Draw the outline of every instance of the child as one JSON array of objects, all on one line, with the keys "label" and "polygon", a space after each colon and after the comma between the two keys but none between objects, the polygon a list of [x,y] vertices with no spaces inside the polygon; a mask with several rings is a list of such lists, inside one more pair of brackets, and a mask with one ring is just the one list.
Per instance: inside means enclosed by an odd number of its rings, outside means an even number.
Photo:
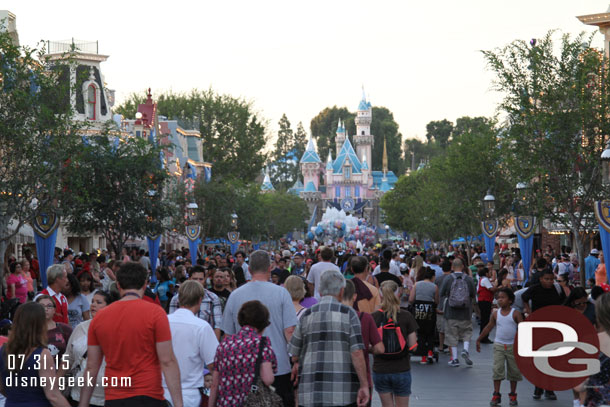
[{"label": "child", "polygon": [[204,370],[204,386],[201,392],[202,394],[202,398],[200,406],[204,406],[207,407],[209,399],[210,391],[212,383],[212,374],[209,370],[205,369]]},{"label": "child", "polygon": [[517,382],[523,380],[515,360],[513,352],[513,345],[518,323],[522,322],[523,318],[521,313],[511,307],[515,299],[515,295],[510,288],[503,287],[497,290],[497,302],[499,309],[494,311],[488,324],[481,333],[476,342],[476,350],[480,353],[480,348],[481,340],[487,336],[493,327],[497,325],[493,354],[493,370],[494,392],[489,406],[499,406],[501,402],[501,398],[500,389],[501,381],[505,379],[505,370],[507,373],[507,378],[510,382],[509,405],[514,406],[518,405],[516,392]]}]

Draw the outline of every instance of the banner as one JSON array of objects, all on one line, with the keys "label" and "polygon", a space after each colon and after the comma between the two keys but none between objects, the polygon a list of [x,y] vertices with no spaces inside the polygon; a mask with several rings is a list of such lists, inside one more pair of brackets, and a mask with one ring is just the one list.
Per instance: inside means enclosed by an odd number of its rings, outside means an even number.
[{"label": "banner", "polygon": [[161,238],[160,234],[157,236],[148,236],[147,239],[148,249],[151,268],[151,282],[155,283],[157,281],[156,276],[156,270],[158,259],[159,249]]},{"label": "banner", "polygon": [[44,212],[40,214],[33,220],[32,225],[34,231],[35,237],[36,248],[39,265],[41,284],[43,288],[47,288],[47,268],[53,264],[55,246],[57,235],[57,229],[60,223],[60,217],[51,212]]},{"label": "banner", "polygon": [[595,201],[594,206],[595,215],[597,220],[599,224],[599,230],[602,249],[604,256],[605,260],[607,253],[610,253],[610,201]]},{"label": "banner", "polygon": [[486,262],[493,262],[493,257],[495,249],[495,243],[498,230],[498,221],[494,219],[495,220],[486,220],[481,223],[486,253]]},{"label": "banner", "polygon": [[524,270],[524,283],[527,283],[531,266],[533,246],[533,239],[536,223],[536,218],[532,216],[519,216],[514,218],[514,225],[517,233],[519,246],[521,254],[523,268]]},{"label": "banner", "polygon": [[189,239],[188,241],[189,247],[189,251],[191,259],[191,262],[193,266],[197,265],[197,261],[198,247],[199,243],[201,243],[200,239],[193,240],[195,241]]},{"label": "banner", "polygon": [[238,241],[234,243],[232,242],[230,245],[231,254],[234,255],[238,249],[240,245],[240,242]]}]

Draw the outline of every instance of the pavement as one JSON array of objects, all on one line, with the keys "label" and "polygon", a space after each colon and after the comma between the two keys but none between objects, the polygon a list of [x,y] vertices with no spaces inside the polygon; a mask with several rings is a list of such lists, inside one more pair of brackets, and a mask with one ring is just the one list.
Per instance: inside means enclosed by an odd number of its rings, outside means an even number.
[{"label": "pavement", "polygon": [[[412,390],[409,407],[431,407],[444,406],[459,407],[488,406],[493,392],[492,372],[493,356],[493,345],[481,345],[481,353],[476,352],[475,341],[478,334],[478,325],[475,325],[470,350],[470,356],[473,362],[473,367],[468,367],[460,357],[460,367],[449,367],[447,364],[449,360],[449,355],[441,354],[438,364],[428,365],[419,365],[420,358],[413,357],[411,362]],[[517,386],[518,401],[520,407],[572,407],[572,391],[567,391],[556,392],[558,400],[533,400],[534,386],[524,378]],[[508,406],[509,381],[503,381],[501,386],[502,406]],[[374,390],[373,407],[382,407],[378,396]],[[489,337],[493,339],[493,334]],[[461,352],[461,343],[459,348]]]}]

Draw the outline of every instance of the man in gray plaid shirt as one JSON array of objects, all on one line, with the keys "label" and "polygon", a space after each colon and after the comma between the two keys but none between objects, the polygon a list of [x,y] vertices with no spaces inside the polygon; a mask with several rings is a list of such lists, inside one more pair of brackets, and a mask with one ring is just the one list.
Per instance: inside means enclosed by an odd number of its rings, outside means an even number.
[{"label": "man in gray plaid shirt", "polygon": [[354,310],[341,303],[345,280],[339,271],[329,270],[323,272],[320,278],[320,302],[303,313],[289,344],[288,349],[294,363],[291,377],[296,383],[298,375],[298,406],[366,406],[370,398],[359,318]]},{"label": "man in gray plaid shirt", "polygon": [[[209,323],[213,329],[218,340],[220,340],[220,327],[222,323],[222,307],[218,296],[206,289],[204,289],[204,296],[202,300],[199,312],[194,315]],[[199,266],[194,266],[191,270],[190,280],[199,281],[205,288],[205,271],[203,267]],[[170,302],[169,311],[170,314],[176,311],[179,307],[179,300],[178,293],[172,297]]]}]

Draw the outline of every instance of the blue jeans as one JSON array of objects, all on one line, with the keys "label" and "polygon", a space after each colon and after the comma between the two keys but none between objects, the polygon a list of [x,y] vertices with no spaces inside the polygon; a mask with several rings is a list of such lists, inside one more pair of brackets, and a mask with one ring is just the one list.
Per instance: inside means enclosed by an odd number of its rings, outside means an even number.
[{"label": "blue jeans", "polygon": [[394,373],[377,373],[373,372],[373,379],[375,390],[379,393],[390,393],[399,397],[408,397],[411,393],[411,375],[409,370],[404,372]]}]

